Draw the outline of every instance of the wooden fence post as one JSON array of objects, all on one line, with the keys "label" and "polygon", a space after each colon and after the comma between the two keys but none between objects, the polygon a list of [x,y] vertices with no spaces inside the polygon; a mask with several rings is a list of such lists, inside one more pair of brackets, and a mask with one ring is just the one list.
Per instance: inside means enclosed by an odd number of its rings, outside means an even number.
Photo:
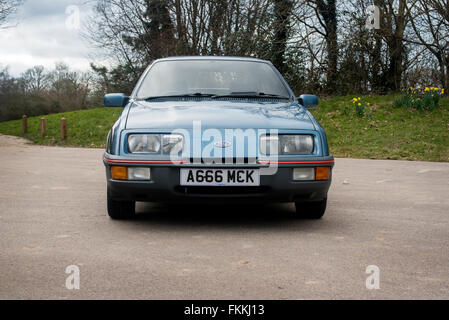
[{"label": "wooden fence post", "polygon": [[42,136],[44,136],[46,132],[46,118],[42,118],[40,119],[41,121],[41,132]]},{"label": "wooden fence post", "polygon": [[60,125],[61,137],[62,140],[65,140],[67,136],[67,131],[66,122],[67,124],[66,118],[62,118],[60,121]]},{"label": "wooden fence post", "polygon": [[26,134],[27,132],[27,116],[25,115],[23,115],[22,120],[22,130],[23,134]]}]

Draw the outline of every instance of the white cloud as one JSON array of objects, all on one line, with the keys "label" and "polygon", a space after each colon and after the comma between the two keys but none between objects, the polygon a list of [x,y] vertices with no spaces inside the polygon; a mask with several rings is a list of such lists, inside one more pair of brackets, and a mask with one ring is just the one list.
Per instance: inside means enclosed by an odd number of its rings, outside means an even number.
[{"label": "white cloud", "polygon": [[81,38],[79,29],[67,29],[66,24],[67,15],[66,8],[74,5],[78,7],[81,23],[90,11],[90,5],[80,0],[27,0],[20,10],[17,15],[18,25],[12,28],[0,29],[0,64],[4,66],[8,64],[10,73],[15,76],[35,65],[42,65],[47,68],[53,68],[56,62],[64,62],[74,69],[83,70],[89,69],[89,49],[86,43]]}]

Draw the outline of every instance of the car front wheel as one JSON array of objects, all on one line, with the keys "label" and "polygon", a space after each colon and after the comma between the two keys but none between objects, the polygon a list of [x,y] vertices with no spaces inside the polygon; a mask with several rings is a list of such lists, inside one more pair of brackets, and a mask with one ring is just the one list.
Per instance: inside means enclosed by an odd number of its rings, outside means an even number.
[{"label": "car front wheel", "polygon": [[296,217],[300,218],[311,219],[318,219],[322,218],[326,210],[327,199],[325,199],[321,201],[307,202],[295,202],[296,212]]},{"label": "car front wheel", "polygon": [[107,206],[108,214],[110,218],[119,220],[128,219],[132,218],[135,214],[135,201],[119,201],[111,199],[109,195],[107,197]]}]

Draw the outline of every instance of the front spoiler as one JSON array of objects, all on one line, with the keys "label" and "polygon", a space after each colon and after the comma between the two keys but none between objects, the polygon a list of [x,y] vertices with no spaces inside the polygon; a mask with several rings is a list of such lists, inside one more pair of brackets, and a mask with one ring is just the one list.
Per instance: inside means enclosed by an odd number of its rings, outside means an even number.
[{"label": "front spoiler", "polygon": [[[283,159],[284,162],[276,163],[277,171],[274,175],[260,175],[260,187],[186,187],[180,186],[180,168],[190,168],[205,167],[204,164],[189,163],[182,161],[174,162],[169,159],[150,160],[142,159],[126,159],[122,157],[105,154],[104,161],[106,168],[108,194],[112,199],[121,200],[160,202],[209,202],[213,203],[222,202],[240,202],[245,203],[311,201],[319,201],[325,199],[331,184],[331,178],[326,181],[292,181],[292,172],[294,167],[327,166],[333,167],[334,161],[332,156],[313,159]],[[112,179],[109,171],[110,165],[139,166],[147,166],[151,168],[151,181],[121,181]],[[208,168],[267,168],[269,164],[261,162],[241,164],[219,164],[207,165]]]}]

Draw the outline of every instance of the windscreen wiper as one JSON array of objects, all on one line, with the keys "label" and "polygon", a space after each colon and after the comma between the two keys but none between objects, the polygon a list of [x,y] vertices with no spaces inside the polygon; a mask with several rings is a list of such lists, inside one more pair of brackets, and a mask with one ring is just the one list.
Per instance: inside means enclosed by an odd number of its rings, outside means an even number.
[{"label": "windscreen wiper", "polygon": [[211,97],[214,98],[227,98],[231,97],[244,98],[271,98],[282,99],[286,99],[290,100],[290,97],[287,97],[275,94],[269,94],[261,92],[258,93],[254,92],[232,92],[232,93],[225,95],[216,95]]},{"label": "windscreen wiper", "polygon": [[197,93],[182,94],[172,95],[171,95],[151,96],[137,99],[137,100],[142,101],[146,101],[158,99],[171,98],[193,97],[215,97],[215,95],[213,94],[209,94],[197,92]]}]

